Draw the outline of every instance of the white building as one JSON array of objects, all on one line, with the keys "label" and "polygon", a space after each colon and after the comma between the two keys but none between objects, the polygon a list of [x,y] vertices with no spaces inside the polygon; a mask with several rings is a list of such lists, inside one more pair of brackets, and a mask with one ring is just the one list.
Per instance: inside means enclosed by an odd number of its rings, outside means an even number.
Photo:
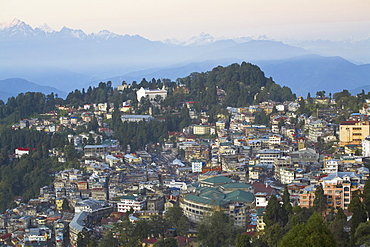
[{"label": "white building", "polygon": [[267,194],[263,192],[257,192],[255,195],[255,206],[258,207],[266,207],[268,203],[267,196]]},{"label": "white building", "polygon": [[145,205],[146,201],[138,197],[134,196],[124,196],[120,198],[120,202],[118,203],[117,204],[117,211],[120,212],[126,212],[133,208],[134,212],[142,210],[142,209]]},{"label": "white building", "polygon": [[203,162],[201,161],[193,161],[191,162],[192,166],[192,171],[193,173],[198,172],[202,172],[203,164]]},{"label": "white building", "polygon": [[164,100],[167,96],[167,90],[163,89],[146,89],[142,87],[137,91],[137,99],[140,103],[141,98],[144,97],[144,98],[147,97],[149,98],[149,101],[153,101],[157,98],[161,98],[161,100]]},{"label": "white building", "polygon": [[282,152],[281,150],[273,149],[263,149],[257,153],[257,156],[259,156],[260,162],[262,164],[274,164],[275,159],[281,158]]},{"label": "white building", "polygon": [[370,157],[370,136],[367,136],[362,142],[362,156],[366,157]]},{"label": "white building", "polygon": [[280,182],[283,184],[288,184],[293,183],[294,179],[296,178],[295,174],[295,169],[291,168],[281,168],[280,171]]},{"label": "white building", "polygon": [[325,162],[325,166],[323,172],[327,174],[334,173],[338,172],[338,161],[334,159],[330,159]]}]

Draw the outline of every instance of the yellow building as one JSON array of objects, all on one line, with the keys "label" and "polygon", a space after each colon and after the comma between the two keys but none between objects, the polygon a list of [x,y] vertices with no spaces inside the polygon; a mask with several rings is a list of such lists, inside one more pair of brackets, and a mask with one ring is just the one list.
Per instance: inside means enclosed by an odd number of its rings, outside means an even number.
[{"label": "yellow building", "polygon": [[62,198],[58,198],[55,200],[56,208],[59,212],[60,211],[64,208],[62,207],[63,205],[64,199]]},{"label": "yellow building", "polygon": [[340,124],[340,146],[344,146],[350,144],[356,144],[360,145],[362,141],[363,140],[364,140],[366,136],[370,135],[370,125],[368,121],[345,121]]}]

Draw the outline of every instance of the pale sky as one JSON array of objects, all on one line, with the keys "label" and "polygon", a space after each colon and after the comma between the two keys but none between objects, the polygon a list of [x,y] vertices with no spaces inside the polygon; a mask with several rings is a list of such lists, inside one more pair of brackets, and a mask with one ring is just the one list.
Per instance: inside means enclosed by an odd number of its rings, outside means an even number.
[{"label": "pale sky", "polygon": [[370,37],[370,0],[185,0],[67,0],[0,0],[0,22],[9,22],[16,18],[36,27],[45,23],[55,30],[59,30],[64,26],[74,29],[82,29],[85,33],[97,32],[101,30],[107,30],[119,34],[137,34],[152,40],[163,40],[169,38],[175,38],[183,41],[202,32],[208,33],[215,37],[225,37],[230,38],[265,35],[271,38],[280,40],[293,39],[329,39],[333,40],[350,39],[361,39]]}]

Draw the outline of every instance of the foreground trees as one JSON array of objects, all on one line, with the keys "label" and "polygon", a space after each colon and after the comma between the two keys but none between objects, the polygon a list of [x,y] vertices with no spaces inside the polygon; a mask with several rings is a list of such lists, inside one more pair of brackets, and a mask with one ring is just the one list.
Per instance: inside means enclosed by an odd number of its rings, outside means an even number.
[{"label": "foreground trees", "polygon": [[215,211],[212,215],[206,218],[199,226],[198,231],[198,235],[197,239],[201,244],[203,246],[207,246],[220,247],[234,245],[237,233],[242,231],[242,229],[235,229],[233,226],[233,220],[221,211]]},{"label": "foreground trees", "polygon": [[325,224],[323,219],[319,213],[314,213],[309,219],[306,224],[299,224],[293,227],[281,240],[278,245],[280,247],[284,247],[309,246],[332,247],[336,247],[336,242],[329,229]]}]

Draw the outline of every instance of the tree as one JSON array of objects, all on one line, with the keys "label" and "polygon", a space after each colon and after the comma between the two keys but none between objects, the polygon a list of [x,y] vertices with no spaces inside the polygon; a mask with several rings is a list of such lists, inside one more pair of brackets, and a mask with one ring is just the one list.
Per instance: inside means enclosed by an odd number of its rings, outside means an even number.
[{"label": "tree", "polygon": [[282,229],[279,223],[277,223],[265,229],[265,236],[268,244],[270,247],[274,247],[278,246],[279,241],[281,240],[281,236],[283,235]]},{"label": "tree", "polygon": [[182,129],[189,126],[190,124],[191,118],[190,120],[189,110],[186,105],[181,109],[180,117],[181,121],[180,123],[180,127],[179,125],[181,132],[182,130]]},{"label": "tree", "polygon": [[90,242],[90,238],[91,236],[89,231],[85,228],[83,228],[81,232],[78,233],[77,240],[77,247],[83,247],[88,246],[89,242]]},{"label": "tree", "polygon": [[325,224],[322,217],[319,213],[315,212],[309,219],[307,223],[294,226],[281,240],[277,246],[286,247],[306,246],[329,247],[335,247],[336,243],[333,237],[328,228]]},{"label": "tree", "polygon": [[255,118],[254,122],[255,124],[259,124],[263,125],[268,126],[270,122],[270,120],[268,116],[265,111],[258,111],[254,113]]},{"label": "tree", "polygon": [[237,233],[236,240],[236,245],[234,246],[239,247],[250,247],[251,245],[251,240],[249,236],[245,234],[239,233],[238,235]]},{"label": "tree", "polygon": [[322,186],[321,184],[316,188],[315,193],[315,198],[313,204],[315,206],[313,206],[316,211],[322,214],[324,213],[327,208],[327,201],[326,196],[324,193],[324,191]]},{"label": "tree", "polygon": [[203,246],[208,246],[219,247],[228,246],[234,243],[236,237],[236,233],[233,228],[233,222],[231,218],[227,216],[221,211],[215,211],[212,215],[207,217],[200,223],[199,228],[197,239]]},{"label": "tree", "polygon": [[330,230],[333,236],[336,241],[338,247],[345,247],[349,245],[349,237],[348,233],[344,230],[344,228],[347,222],[347,217],[344,213],[342,208],[338,208],[335,218],[331,224],[330,225]]},{"label": "tree", "polygon": [[168,220],[171,226],[171,227],[176,228],[176,231],[178,235],[185,236],[188,232],[190,226],[189,223],[188,219],[183,213],[183,212],[182,208],[178,206],[174,206],[174,207],[169,208],[165,215],[166,220]]},{"label": "tree", "polygon": [[350,233],[351,235],[350,246],[355,246],[356,241],[355,234],[356,230],[360,223],[368,221],[367,220],[367,216],[365,208],[363,204],[360,199],[360,197],[357,191],[355,191],[354,193],[353,191],[352,199],[348,207],[348,211],[353,213],[350,223],[351,229]]},{"label": "tree", "polygon": [[365,206],[365,208],[367,212],[367,214],[369,219],[370,211],[370,179],[368,179],[365,184],[362,196],[363,198],[363,203]]},{"label": "tree", "polygon": [[325,97],[325,93],[327,92],[323,91],[318,91],[317,93],[316,91],[316,96],[317,98],[321,98]]},{"label": "tree", "polygon": [[114,237],[112,232],[108,231],[105,235],[99,242],[98,247],[102,247],[111,246],[113,247],[118,246],[118,240],[115,238]]},{"label": "tree", "polygon": [[293,214],[293,208],[290,202],[290,193],[289,193],[287,185],[285,185],[283,194],[282,199],[283,203],[282,208],[282,215],[283,225],[285,226],[287,223],[289,219],[289,215]]},{"label": "tree", "polygon": [[370,246],[370,221],[368,221],[366,222],[360,223],[355,232],[356,245],[361,245]]},{"label": "tree", "polygon": [[69,203],[67,199],[68,198],[64,198],[63,200],[62,209],[64,211],[68,210],[67,211],[71,210],[70,205],[69,207]]},{"label": "tree", "polygon": [[166,231],[169,227],[169,225],[168,221],[161,216],[159,215],[153,215],[150,220],[149,223],[149,229],[151,229],[151,234],[155,237],[164,237]]},{"label": "tree", "polygon": [[177,240],[174,238],[164,238],[166,239],[161,239],[156,242],[153,246],[154,247],[174,247],[178,246]]},{"label": "tree", "polygon": [[282,210],[280,205],[275,195],[272,195],[269,200],[267,205],[266,208],[264,219],[265,224],[266,222],[266,227],[269,227],[277,223],[281,224],[282,222],[282,217],[281,219],[282,214]]}]

